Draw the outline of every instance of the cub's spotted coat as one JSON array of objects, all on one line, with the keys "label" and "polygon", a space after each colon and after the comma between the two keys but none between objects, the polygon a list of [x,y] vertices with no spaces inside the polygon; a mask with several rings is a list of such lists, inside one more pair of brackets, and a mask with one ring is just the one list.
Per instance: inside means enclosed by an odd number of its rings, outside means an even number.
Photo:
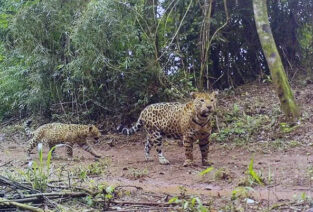
[{"label": "cub's spotted coat", "polygon": [[33,138],[28,141],[28,145],[27,152],[29,159],[32,149],[40,142],[48,144],[50,149],[54,146],[58,144],[66,144],[67,152],[68,156],[73,157],[73,144],[77,144],[81,147],[86,151],[92,154],[94,157],[99,158],[101,157],[91,146],[89,141],[86,139],[93,138],[97,141],[101,135],[101,134],[97,127],[93,125],[66,124],[58,123],[51,123],[43,125],[33,132]]}]

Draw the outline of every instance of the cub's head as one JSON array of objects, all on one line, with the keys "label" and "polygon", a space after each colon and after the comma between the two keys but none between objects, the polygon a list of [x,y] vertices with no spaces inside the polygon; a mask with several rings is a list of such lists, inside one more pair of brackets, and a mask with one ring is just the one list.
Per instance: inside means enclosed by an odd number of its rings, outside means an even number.
[{"label": "cub's head", "polygon": [[191,95],[193,99],[193,106],[194,104],[196,114],[203,118],[205,118],[209,116],[209,114],[216,110],[216,104],[217,100],[216,97],[218,93],[219,92],[215,91],[211,93],[193,92],[192,91]]},{"label": "cub's head", "polygon": [[88,125],[89,135],[89,136],[95,138],[93,139],[98,140],[101,136],[101,134],[98,128],[94,125]]}]

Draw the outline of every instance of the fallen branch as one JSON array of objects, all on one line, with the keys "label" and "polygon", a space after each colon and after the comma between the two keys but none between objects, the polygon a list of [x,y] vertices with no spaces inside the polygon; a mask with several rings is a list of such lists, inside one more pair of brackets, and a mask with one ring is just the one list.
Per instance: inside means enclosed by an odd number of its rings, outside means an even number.
[{"label": "fallen branch", "polygon": [[[140,211],[160,211],[161,208],[163,212],[165,209],[165,211],[169,210],[170,211],[169,209],[173,209],[173,207],[161,207],[163,208],[159,207],[146,207],[148,208],[143,208],[137,209],[139,208],[129,209],[120,209],[117,211],[122,212],[131,212],[135,211],[133,212]],[[110,211],[106,211],[109,212],[114,212],[117,210],[108,210]]]},{"label": "fallen branch", "polygon": [[0,177],[0,184],[8,185],[17,189],[21,189],[28,190],[34,193],[40,192],[37,190],[35,190],[30,187],[26,186],[22,184],[11,180],[5,177],[1,176]]},{"label": "fallen branch", "polygon": [[64,189],[75,190],[79,190],[84,191],[93,196],[98,194],[98,192],[93,192],[92,190],[82,187],[77,187],[61,186],[56,186],[51,184],[47,184],[48,187],[53,188]]},{"label": "fallen branch", "polygon": [[120,186],[116,186],[115,189],[117,189],[127,187],[136,188],[138,190],[143,190],[143,188],[138,186],[128,185],[122,185]]},{"label": "fallen branch", "polygon": [[25,210],[36,212],[44,212],[44,210],[40,209],[41,208],[31,206],[24,204],[12,201],[2,198],[0,198],[0,205],[12,206]]},{"label": "fallen branch", "polygon": [[[137,202],[123,201],[112,201],[114,200],[110,201],[111,204],[124,205],[136,205],[141,206],[139,205],[151,206],[166,207],[179,205],[179,203],[174,203],[176,202],[170,203],[166,203],[168,202],[163,203],[155,202],[139,202],[135,201]],[[101,203],[102,202],[106,202],[103,200],[94,200],[97,202]],[[210,204],[204,203],[201,204],[205,206],[210,206]]]},{"label": "fallen branch", "polygon": [[61,193],[41,193],[25,195],[25,198],[15,199],[9,199],[6,201],[11,202],[9,201],[22,203],[39,202],[37,201],[42,202],[44,198],[52,199],[56,199],[66,197],[74,197],[72,198],[79,197],[84,197],[88,195],[87,193],[77,192],[65,192]]},{"label": "fallen branch", "polygon": [[41,193],[25,195],[25,198],[40,197],[50,197],[54,198],[67,197],[83,197],[89,195],[83,192],[56,192],[54,193]]},{"label": "fallen branch", "polygon": [[13,160],[11,160],[1,165],[0,166],[1,167],[5,166],[11,163]]},{"label": "fallen branch", "polygon": [[31,198],[26,198],[12,199],[8,199],[8,202],[13,201],[11,202],[26,203],[31,203],[39,201],[38,200],[38,198],[37,197],[33,197]]},{"label": "fallen branch", "polygon": [[[110,201],[111,204],[122,205],[134,205],[141,206],[139,205],[152,206],[165,207],[177,205],[177,203],[166,203],[150,202],[138,202],[122,201]],[[102,200],[97,200],[95,201],[100,203],[103,202],[103,203],[106,201]]]}]

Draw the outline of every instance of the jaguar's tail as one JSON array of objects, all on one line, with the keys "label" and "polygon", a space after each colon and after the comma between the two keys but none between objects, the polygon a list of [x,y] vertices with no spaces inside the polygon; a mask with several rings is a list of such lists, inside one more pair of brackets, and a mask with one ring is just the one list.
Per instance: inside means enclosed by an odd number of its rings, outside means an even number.
[{"label": "jaguar's tail", "polygon": [[33,134],[33,132],[30,126],[31,126],[32,122],[32,120],[26,120],[23,125],[24,125],[24,127],[25,133],[27,137],[31,137]]},{"label": "jaguar's tail", "polygon": [[131,135],[135,133],[140,130],[140,127],[141,129],[143,125],[143,121],[139,118],[139,119],[133,126],[129,128],[121,126],[120,125],[117,129],[118,131],[123,133],[125,135]]}]

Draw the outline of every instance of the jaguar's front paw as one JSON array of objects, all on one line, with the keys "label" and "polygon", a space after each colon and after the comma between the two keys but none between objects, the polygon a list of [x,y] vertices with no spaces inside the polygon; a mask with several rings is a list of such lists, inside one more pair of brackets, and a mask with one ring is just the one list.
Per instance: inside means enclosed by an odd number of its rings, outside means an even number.
[{"label": "jaguar's front paw", "polygon": [[163,158],[159,158],[159,163],[163,165],[169,165],[170,163],[166,158],[162,157]]},{"label": "jaguar's front paw", "polygon": [[212,163],[207,160],[202,160],[202,165],[205,166],[211,166],[214,164]]}]

